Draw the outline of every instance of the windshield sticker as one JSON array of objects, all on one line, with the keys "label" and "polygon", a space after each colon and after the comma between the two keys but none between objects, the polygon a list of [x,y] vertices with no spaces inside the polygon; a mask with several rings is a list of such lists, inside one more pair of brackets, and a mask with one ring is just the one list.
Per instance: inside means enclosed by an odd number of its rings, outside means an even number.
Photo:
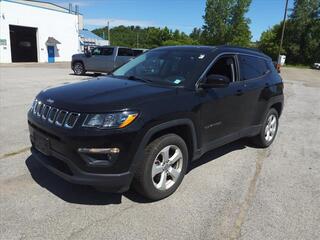
[{"label": "windshield sticker", "polygon": [[201,54],[198,58],[199,59],[203,59],[205,56],[205,54]]},{"label": "windshield sticker", "polygon": [[181,81],[182,80],[176,79],[174,82],[174,84],[179,84]]}]

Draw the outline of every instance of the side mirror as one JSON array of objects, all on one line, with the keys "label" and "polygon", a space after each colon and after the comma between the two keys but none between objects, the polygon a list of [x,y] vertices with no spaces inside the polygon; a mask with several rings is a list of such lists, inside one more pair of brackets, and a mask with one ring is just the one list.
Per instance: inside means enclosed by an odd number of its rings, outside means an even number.
[{"label": "side mirror", "polygon": [[206,77],[205,82],[200,84],[200,87],[205,88],[220,88],[227,87],[229,85],[230,81],[231,80],[227,77],[222,75],[212,74]]}]

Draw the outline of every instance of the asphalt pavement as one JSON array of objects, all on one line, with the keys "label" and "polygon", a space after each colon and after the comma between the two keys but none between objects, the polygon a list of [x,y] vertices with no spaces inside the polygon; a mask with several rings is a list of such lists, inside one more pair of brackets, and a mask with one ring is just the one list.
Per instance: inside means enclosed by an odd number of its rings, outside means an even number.
[{"label": "asphalt pavement", "polygon": [[193,165],[176,193],[166,199],[156,202],[148,202],[133,191],[121,195],[97,192],[93,188],[69,184],[49,172],[37,163],[30,154],[26,115],[31,103],[37,92],[46,87],[78,81],[85,81],[93,76],[77,77],[71,74],[68,64],[48,65],[0,65],[0,239],[145,239],[303,239],[320,239],[320,71],[304,69],[284,68],[282,74],[285,84],[285,106],[276,140],[269,149],[258,149],[251,146],[247,140],[240,140],[210,152]]}]

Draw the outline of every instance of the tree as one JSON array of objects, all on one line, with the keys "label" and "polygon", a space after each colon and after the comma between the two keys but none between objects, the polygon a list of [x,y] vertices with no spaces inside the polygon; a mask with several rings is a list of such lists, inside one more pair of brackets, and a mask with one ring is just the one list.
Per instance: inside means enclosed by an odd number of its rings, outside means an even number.
[{"label": "tree", "polygon": [[193,28],[193,30],[190,34],[189,37],[195,41],[199,42],[201,41],[202,33],[202,29],[200,28]]},{"label": "tree", "polygon": [[232,14],[230,35],[229,38],[231,42],[231,44],[235,45],[244,46],[248,46],[250,45],[250,41],[252,37],[250,29],[249,30],[250,19],[245,17],[245,14],[248,12],[250,4],[251,4],[251,0],[238,0],[232,10]]},{"label": "tree", "polygon": [[320,5],[320,0],[295,0],[293,9],[292,13],[290,17],[294,26],[295,31],[296,29],[295,37],[292,41],[297,44],[299,53],[300,56],[304,56],[306,62],[311,63],[314,57],[313,54],[315,47],[320,47],[320,38],[315,38],[318,34],[319,27],[320,21],[319,23]]},{"label": "tree", "polygon": [[[320,48],[320,21],[319,17],[320,11],[320,0],[295,0],[293,9],[286,23],[286,29],[284,37],[283,48],[281,53],[287,55],[287,63],[300,64],[311,64],[319,60]],[[281,34],[282,23],[281,23],[274,26],[270,29],[262,33],[258,46],[263,51],[269,55],[275,60],[277,59],[277,50],[279,45]]]},{"label": "tree", "polygon": [[247,46],[250,44],[251,34],[249,27],[250,19],[246,18],[245,15],[250,7],[251,0],[207,0],[206,4],[205,15],[203,16],[205,23],[203,27],[203,42],[206,44],[216,45],[227,44],[234,44],[243,46]]},{"label": "tree", "polygon": [[262,51],[268,55],[273,59],[277,59],[278,52],[279,48],[279,46],[278,39],[279,41],[278,33],[280,33],[281,29],[279,24],[265,31],[261,34],[260,40],[258,44],[258,48]]},{"label": "tree", "polygon": [[[153,48],[161,46],[176,45],[191,45],[198,44],[198,41],[192,39],[184,33],[177,30],[173,31],[166,27],[162,28],[151,27],[143,28],[136,26],[128,26],[130,27],[122,26],[118,26],[110,29],[111,35],[112,45],[115,45],[131,47],[137,47],[139,38],[139,48]],[[94,33],[102,37],[107,35],[108,28],[104,27],[93,30]]]}]

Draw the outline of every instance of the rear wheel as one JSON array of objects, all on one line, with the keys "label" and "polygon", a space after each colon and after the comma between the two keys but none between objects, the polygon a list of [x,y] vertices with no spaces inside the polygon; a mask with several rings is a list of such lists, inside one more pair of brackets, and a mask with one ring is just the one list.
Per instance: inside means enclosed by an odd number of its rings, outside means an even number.
[{"label": "rear wheel", "polygon": [[266,148],[267,147],[271,145],[275,138],[278,130],[278,120],[279,116],[277,111],[273,108],[271,108],[268,112],[265,119],[259,135],[255,136],[253,139],[254,144],[260,147]]},{"label": "rear wheel", "polygon": [[84,75],[86,71],[84,66],[83,63],[79,62],[75,62],[77,63],[74,63],[73,68],[74,74],[77,75]]},{"label": "rear wheel", "polygon": [[172,194],[178,187],[182,181],[187,169],[188,159],[188,152],[186,144],[182,138],[175,134],[167,134],[153,141],[146,147],[143,161],[140,165],[134,180],[134,185],[137,191],[144,196],[152,200],[157,200],[162,199]]}]

